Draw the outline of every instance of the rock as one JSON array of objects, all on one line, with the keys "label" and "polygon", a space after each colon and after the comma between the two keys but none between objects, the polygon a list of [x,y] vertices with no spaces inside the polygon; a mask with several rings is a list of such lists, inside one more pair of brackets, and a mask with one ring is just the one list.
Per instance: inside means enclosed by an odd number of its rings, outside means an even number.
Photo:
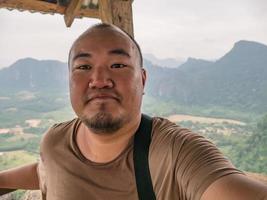
[{"label": "rock", "polygon": [[42,196],[40,190],[34,190],[30,191],[30,190],[26,192],[22,199],[23,200],[42,200]]}]

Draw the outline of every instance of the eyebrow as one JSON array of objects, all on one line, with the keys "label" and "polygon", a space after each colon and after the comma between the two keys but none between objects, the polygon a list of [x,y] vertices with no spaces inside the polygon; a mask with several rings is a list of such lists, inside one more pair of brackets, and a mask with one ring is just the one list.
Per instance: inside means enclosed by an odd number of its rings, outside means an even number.
[{"label": "eyebrow", "polygon": [[128,53],[123,49],[119,48],[120,49],[114,49],[109,51],[109,54],[122,55],[130,58],[132,56],[128,55],[130,54]]},{"label": "eyebrow", "polygon": [[73,61],[74,61],[79,58],[85,57],[89,57],[89,58],[93,56],[89,53],[78,53],[78,54],[74,56]]},{"label": "eyebrow", "polygon": [[[130,58],[131,57],[124,49],[120,48],[116,49],[113,49],[108,52],[108,54],[121,55],[125,56]],[[83,53],[81,52],[74,56],[73,61],[77,60],[76,59],[85,57],[86,58],[90,58],[93,56],[89,53]]]}]

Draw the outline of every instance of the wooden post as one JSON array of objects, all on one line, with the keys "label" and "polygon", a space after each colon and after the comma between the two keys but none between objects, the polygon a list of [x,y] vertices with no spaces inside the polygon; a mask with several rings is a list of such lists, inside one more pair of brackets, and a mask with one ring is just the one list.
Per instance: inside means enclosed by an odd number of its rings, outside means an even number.
[{"label": "wooden post", "polygon": [[113,24],[121,28],[133,37],[134,37],[133,21],[132,8],[132,0],[113,0],[112,10],[113,12]]},{"label": "wooden post", "polygon": [[105,23],[113,24],[113,20],[112,5],[112,0],[99,0],[99,15],[101,19],[102,22]]},{"label": "wooden post", "polygon": [[132,0],[99,0],[99,15],[102,21],[102,22],[107,23],[113,24],[119,27],[125,31],[129,34],[134,37],[133,23],[132,8]]},{"label": "wooden post", "polygon": [[69,27],[70,27],[74,19],[81,7],[83,0],[71,0],[65,12],[64,18],[66,26]]}]

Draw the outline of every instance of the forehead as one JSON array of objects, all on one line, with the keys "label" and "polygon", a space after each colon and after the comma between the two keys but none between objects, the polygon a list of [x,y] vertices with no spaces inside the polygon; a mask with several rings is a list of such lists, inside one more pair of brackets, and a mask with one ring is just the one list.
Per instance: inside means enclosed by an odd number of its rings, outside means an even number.
[{"label": "forehead", "polygon": [[134,44],[128,36],[124,33],[118,30],[107,28],[103,29],[96,29],[90,30],[81,35],[74,43],[70,51],[70,60],[74,54],[85,51],[108,51],[111,49],[118,48],[123,49],[127,51],[131,54],[135,51],[136,48]]}]

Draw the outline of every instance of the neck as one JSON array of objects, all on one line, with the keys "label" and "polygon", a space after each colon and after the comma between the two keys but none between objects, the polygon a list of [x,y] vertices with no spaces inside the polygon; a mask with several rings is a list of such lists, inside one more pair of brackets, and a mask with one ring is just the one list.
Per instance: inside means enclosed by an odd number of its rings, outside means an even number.
[{"label": "neck", "polygon": [[115,159],[127,146],[129,142],[137,130],[139,126],[141,118],[141,115],[138,115],[138,117],[130,122],[131,123],[126,124],[120,129],[117,132],[110,134],[93,133],[84,123],[81,123],[77,133],[77,144],[81,152],[88,160],[99,163],[106,163],[111,161]]}]

